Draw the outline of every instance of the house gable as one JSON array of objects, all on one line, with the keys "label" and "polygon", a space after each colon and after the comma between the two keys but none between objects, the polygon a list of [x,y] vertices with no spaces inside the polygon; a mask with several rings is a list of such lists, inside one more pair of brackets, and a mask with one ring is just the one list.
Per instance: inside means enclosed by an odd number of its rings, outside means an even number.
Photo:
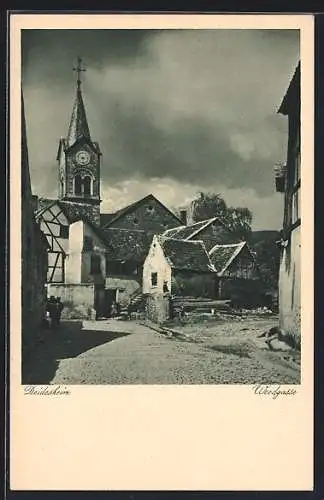
[{"label": "house gable", "polygon": [[[163,233],[166,229],[175,227],[179,225],[181,221],[166,207],[156,198],[152,195],[149,195],[144,198],[116,212],[112,218],[105,227],[114,228],[138,230],[143,230],[148,233],[155,234]],[[105,220],[103,216],[101,220]]]},{"label": "house gable", "polygon": [[48,244],[48,263],[47,282],[52,283],[63,283],[65,278],[65,259],[69,246],[69,222],[58,202],[54,201],[46,203],[44,202],[40,209],[36,212],[35,216],[36,220],[39,224],[41,230],[45,236]]},{"label": "house gable", "polygon": [[163,293],[165,284],[166,284],[169,290],[171,290],[171,283],[172,271],[170,263],[166,259],[164,252],[158,237],[154,236],[143,266],[143,293]]},{"label": "house gable", "polygon": [[238,244],[220,245],[216,245],[209,251],[210,258],[216,268],[218,276],[223,277],[231,277],[249,279],[260,279],[260,274],[255,259],[245,241]]}]

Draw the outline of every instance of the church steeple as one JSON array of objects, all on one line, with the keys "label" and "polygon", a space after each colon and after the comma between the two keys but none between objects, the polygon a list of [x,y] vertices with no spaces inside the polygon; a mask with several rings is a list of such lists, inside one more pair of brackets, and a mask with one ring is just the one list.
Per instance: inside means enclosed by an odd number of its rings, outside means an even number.
[{"label": "church steeple", "polygon": [[57,156],[58,163],[59,197],[61,200],[88,207],[87,209],[91,214],[91,218],[98,222],[100,217],[99,211],[100,199],[100,160],[101,154],[98,143],[93,141],[91,137],[81,90],[81,73],[86,70],[81,66],[82,61],[79,57],[77,67],[72,69],[77,72],[77,82],[76,95],[67,136],[61,139]]},{"label": "church steeple", "polygon": [[67,143],[68,147],[72,146],[76,141],[82,138],[87,139],[91,141],[91,138],[84,104],[82,95],[81,86],[81,73],[87,70],[81,67],[82,59],[78,56],[78,64],[76,68],[72,69],[77,72],[77,88],[76,95],[69,127],[68,132]]}]

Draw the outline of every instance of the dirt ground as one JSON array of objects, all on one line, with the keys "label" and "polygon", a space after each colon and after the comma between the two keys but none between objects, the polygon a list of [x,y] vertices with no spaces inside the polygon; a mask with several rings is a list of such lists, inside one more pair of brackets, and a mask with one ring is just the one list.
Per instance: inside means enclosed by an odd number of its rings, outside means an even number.
[{"label": "dirt ground", "polygon": [[168,325],[178,334],[169,337],[135,321],[119,321],[115,319],[99,321],[64,321],[59,330],[42,332],[41,340],[24,363],[22,377],[23,384],[55,384],[68,385],[91,384],[205,384],[298,384],[300,380],[300,354],[279,341],[274,341],[272,351],[258,335],[278,324],[278,319],[275,315],[263,316],[255,316],[244,318],[232,318],[225,320],[214,318],[201,318],[182,324],[176,321]]}]

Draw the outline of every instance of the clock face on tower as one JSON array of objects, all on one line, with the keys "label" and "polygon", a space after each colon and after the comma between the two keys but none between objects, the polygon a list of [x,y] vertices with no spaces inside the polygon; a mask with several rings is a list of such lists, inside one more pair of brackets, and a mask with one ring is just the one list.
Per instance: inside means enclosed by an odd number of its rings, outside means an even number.
[{"label": "clock face on tower", "polygon": [[82,150],[76,153],[76,160],[79,165],[85,165],[89,164],[90,160],[90,154],[86,151]]}]

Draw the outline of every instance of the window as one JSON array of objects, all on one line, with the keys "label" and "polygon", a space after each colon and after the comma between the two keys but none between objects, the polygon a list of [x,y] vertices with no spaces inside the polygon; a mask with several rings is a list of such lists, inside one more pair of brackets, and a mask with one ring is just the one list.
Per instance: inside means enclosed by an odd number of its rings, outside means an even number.
[{"label": "window", "polygon": [[133,221],[135,225],[138,225],[138,221],[139,222],[137,218],[133,218],[135,219]]},{"label": "window", "polygon": [[61,224],[60,229],[59,237],[66,239],[69,237],[69,227],[67,226],[62,225]]},{"label": "window", "polygon": [[91,178],[88,176],[86,176],[83,181],[84,193],[86,195],[91,195]]},{"label": "window", "polygon": [[93,242],[92,238],[88,236],[84,236],[83,250],[86,251],[91,251],[93,248]]},{"label": "window", "polygon": [[82,180],[80,175],[76,175],[74,179],[74,186],[75,194],[77,195],[81,195],[82,193]]},{"label": "window", "polygon": [[151,285],[153,286],[157,286],[158,280],[158,274],[156,272],[152,272],[154,273],[151,273]]},{"label": "window", "polygon": [[91,268],[90,273],[93,274],[101,274],[101,258],[99,254],[92,254],[91,257]]},{"label": "window", "polygon": [[90,175],[78,174],[77,174],[74,179],[74,191],[76,195],[80,195],[91,196],[92,194],[92,180]]}]

